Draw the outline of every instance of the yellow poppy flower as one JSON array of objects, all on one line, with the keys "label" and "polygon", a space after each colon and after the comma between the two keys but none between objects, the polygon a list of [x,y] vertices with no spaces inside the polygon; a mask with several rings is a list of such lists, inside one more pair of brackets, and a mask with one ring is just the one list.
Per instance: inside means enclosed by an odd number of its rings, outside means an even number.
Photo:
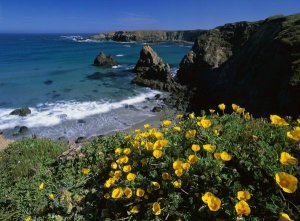
[{"label": "yellow poppy flower", "polygon": [[188,132],[187,130],[185,137],[188,139],[194,138],[196,134],[196,130],[189,130]]},{"label": "yellow poppy flower", "polygon": [[126,177],[128,181],[134,181],[136,177],[137,176],[133,173],[128,173]]},{"label": "yellow poppy flower", "polygon": [[236,202],[235,209],[238,215],[242,215],[249,216],[251,212],[251,210],[247,202],[243,200],[239,201],[237,204]]},{"label": "yellow poppy flower", "polygon": [[130,188],[126,187],[124,190],[124,193],[127,198],[131,198],[132,194],[132,190]]},{"label": "yellow poppy flower", "polygon": [[39,190],[43,190],[45,188],[45,184],[44,183],[40,183],[38,187]]},{"label": "yellow poppy flower", "polygon": [[251,116],[249,112],[246,112],[244,115],[244,119],[248,121],[251,120]]},{"label": "yellow poppy flower", "polygon": [[218,129],[214,129],[216,130],[213,130],[214,135],[219,136],[219,134],[220,134]]},{"label": "yellow poppy flower", "polygon": [[139,197],[143,197],[145,193],[145,191],[143,189],[139,188],[136,190],[136,195]]},{"label": "yellow poppy flower", "polygon": [[176,171],[175,169],[175,173],[178,177],[182,176],[183,172],[183,169],[177,169]]},{"label": "yellow poppy flower", "polygon": [[292,139],[296,141],[300,141],[300,127],[296,127],[294,130],[287,132],[287,136]]},{"label": "yellow poppy flower", "polygon": [[210,192],[206,192],[201,198],[204,203],[207,204],[208,202],[209,197],[214,196],[214,194]]},{"label": "yellow poppy flower", "polygon": [[126,155],[124,156],[119,157],[116,161],[118,164],[124,164],[128,162],[129,159]]},{"label": "yellow poppy flower", "polygon": [[170,180],[171,178],[170,174],[166,172],[163,172],[162,175],[163,180]]},{"label": "yellow poppy flower", "polygon": [[182,129],[178,126],[175,126],[173,129],[174,132],[180,132],[181,130]]},{"label": "yellow poppy flower", "polygon": [[214,109],[209,109],[209,111],[212,115],[215,111]]},{"label": "yellow poppy flower", "polygon": [[194,152],[198,152],[200,150],[200,146],[197,144],[193,144],[191,148]]},{"label": "yellow poppy flower", "polygon": [[245,112],[245,108],[243,108],[239,107],[236,111],[237,113],[242,114]]},{"label": "yellow poppy flower", "polygon": [[182,181],[181,180],[177,180],[173,182],[174,189],[175,188],[181,188],[182,184]]},{"label": "yellow poppy flower", "polygon": [[214,196],[210,196],[208,199],[207,204],[209,208],[210,211],[214,211],[214,212],[219,210],[221,205],[221,201],[218,197]]},{"label": "yellow poppy flower", "polygon": [[223,103],[222,103],[218,105],[218,108],[222,111],[224,111],[226,107],[227,106]]},{"label": "yellow poppy flower", "polygon": [[139,213],[139,207],[141,206],[133,206],[130,211],[130,213],[135,214]]},{"label": "yellow poppy flower", "polygon": [[232,157],[230,154],[225,151],[221,152],[221,155],[220,156],[223,161],[229,161],[233,158]]},{"label": "yellow poppy flower", "polygon": [[122,173],[122,171],[121,170],[117,170],[114,172],[114,176],[117,178],[121,177]]},{"label": "yellow poppy flower", "polygon": [[125,148],[123,151],[124,156],[125,155],[129,155],[131,153],[131,149],[129,148]]},{"label": "yellow poppy flower", "polygon": [[183,118],[183,114],[178,114],[176,117],[179,119]]},{"label": "yellow poppy flower", "polygon": [[163,133],[159,132],[156,132],[154,135],[156,139],[162,139],[163,137]]},{"label": "yellow poppy flower", "polygon": [[280,158],[280,163],[284,165],[297,165],[298,162],[297,159],[288,153],[286,152],[282,152]]},{"label": "yellow poppy flower", "polygon": [[171,125],[172,121],[168,120],[164,120],[162,123],[163,127],[169,127]]},{"label": "yellow poppy flower", "polygon": [[201,121],[197,123],[197,125],[206,129],[210,127],[211,127],[212,124],[210,120],[208,119],[202,119]]},{"label": "yellow poppy flower", "polygon": [[189,155],[188,157],[188,161],[190,164],[194,164],[198,161],[198,157],[195,155]]},{"label": "yellow poppy flower", "polygon": [[155,188],[156,189],[160,189],[160,184],[158,182],[154,181],[150,183],[152,183],[152,184]]},{"label": "yellow poppy flower", "polygon": [[122,148],[119,147],[115,149],[115,154],[116,154],[120,155],[122,152],[123,151]]},{"label": "yellow poppy flower", "polygon": [[202,146],[204,147],[202,148],[208,152],[213,152],[215,150],[215,146],[210,144],[205,144]]},{"label": "yellow poppy flower", "polygon": [[289,216],[288,214],[284,213],[280,213],[278,221],[293,221]]},{"label": "yellow poppy flower", "polygon": [[82,174],[87,176],[90,172],[90,169],[88,168],[82,168],[81,173],[82,171]]},{"label": "yellow poppy flower", "polygon": [[173,162],[173,168],[174,170],[181,169],[183,164],[183,162],[179,160],[177,160]]},{"label": "yellow poppy flower", "polygon": [[289,125],[284,119],[277,115],[270,115],[271,124],[276,125],[282,126],[286,126]]},{"label": "yellow poppy flower", "polygon": [[153,152],[153,156],[157,159],[161,158],[162,156],[162,151],[160,150],[154,150]]},{"label": "yellow poppy flower", "polygon": [[112,170],[113,169],[117,169],[118,168],[118,164],[116,162],[112,162],[111,165]]},{"label": "yellow poppy flower", "polygon": [[32,217],[31,216],[27,216],[25,219],[25,221],[31,221],[32,219]]},{"label": "yellow poppy flower", "polygon": [[217,152],[214,153],[214,158],[219,160],[220,158],[221,160],[221,153]]},{"label": "yellow poppy flower", "polygon": [[232,104],[232,109],[235,111],[237,111],[238,108],[240,108],[239,105],[235,104]]},{"label": "yellow poppy flower", "polygon": [[237,199],[246,201],[250,199],[251,197],[250,193],[247,191],[238,191],[237,194]]},{"label": "yellow poppy flower", "polygon": [[109,188],[112,184],[111,179],[109,179],[105,181],[104,186],[105,188]]},{"label": "yellow poppy flower", "polygon": [[182,168],[185,170],[188,170],[190,167],[190,163],[187,162],[182,164]]},{"label": "yellow poppy flower", "polygon": [[124,193],[122,188],[120,187],[113,189],[111,196],[113,199],[118,199],[122,197]]},{"label": "yellow poppy flower", "polygon": [[275,179],[278,185],[282,188],[284,192],[288,193],[292,193],[296,191],[298,182],[297,178],[292,175],[289,174],[284,172],[279,172],[275,174]]},{"label": "yellow poppy flower", "polygon": [[144,128],[147,129],[151,127],[151,125],[149,124],[144,124]]},{"label": "yellow poppy flower", "polygon": [[125,165],[123,168],[123,172],[127,173],[131,171],[132,168],[131,165]]},{"label": "yellow poppy flower", "polygon": [[53,200],[54,200],[55,197],[53,193],[50,193],[49,196],[50,199]]},{"label": "yellow poppy flower", "polygon": [[160,150],[168,144],[168,140],[164,140],[166,139],[162,140],[158,140],[154,143],[153,148],[154,149],[160,149]]},{"label": "yellow poppy flower", "polygon": [[194,119],[195,118],[195,114],[194,113],[190,113],[189,116],[190,119]]},{"label": "yellow poppy flower", "polygon": [[153,203],[152,208],[153,214],[156,215],[160,215],[161,214],[161,210],[160,205],[158,202],[154,202],[156,203]]}]

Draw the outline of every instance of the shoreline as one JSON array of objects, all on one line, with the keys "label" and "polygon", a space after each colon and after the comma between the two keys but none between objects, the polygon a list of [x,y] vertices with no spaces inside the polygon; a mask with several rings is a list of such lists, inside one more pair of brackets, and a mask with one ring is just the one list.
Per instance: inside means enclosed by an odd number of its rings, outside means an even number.
[{"label": "shoreline", "polygon": [[[75,139],[64,137],[64,134],[61,134],[61,137],[57,138],[36,135],[34,134],[28,134],[25,136],[18,136],[14,138],[8,137],[3,134],[0,135],[0,151],[6,149],[9,144],[21,139],[33,137],[34,138],[42,138],[49,139],[53,141],[59,141],[68,143],[69,148],[72,148],[75,144],[80,146],[85,143],[93,140],[98,137],[105,136],[109,136],[119,132],[124,133],[131,133],[135,131],[133,130],[140,129],[144,129],[144,124],[148,123],[152,127],[159,128],[162,120],[167,119],[173,119],[179,111],[175,108],[169,106],[167,102],[162,100],[170,95],[161,97],[157,100],[162,102],[156,107],[161,107],[161,111],[157,112],[152,112],[153,115],[134,124],[130,125],[126,128],[122,128],[109,131],[102,133],[97,133],[86,136],[82,135],[83,134],[78,133],[78,135]],[[131,113],[134,114],[134,112]]]}]

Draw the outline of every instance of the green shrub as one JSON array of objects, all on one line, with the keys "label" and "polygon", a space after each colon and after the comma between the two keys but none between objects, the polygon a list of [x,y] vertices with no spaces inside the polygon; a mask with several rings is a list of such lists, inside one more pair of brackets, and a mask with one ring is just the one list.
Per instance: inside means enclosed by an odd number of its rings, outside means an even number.
[{"label": "green shrub", "polygon": [[[287,132],[297,126],[297,122],[286,121],[280,117],[272,116],[273,125],[264,119],[253,119],[238,106],[231,115],[214,113],[197,117],[192,114],[189,117],[163,121],[160,129],[151,128],[145,124],[146,129],[136,131],[132,134],[118,134],[100,137],[85,145],[75,157],[68,159],[59,159],[43,164],[38,164],[40,169],[30,177],[28,172],[20,175],[14,179],[7,179],[9,172],[1,167],[1,192],[0,215],[0,220],[23,220],[31,216],[32,220],[237,220],[278,220],[280,212],[287,213],[294,221],[299,219],[300,201],[296,183],[283,189],[276,182],[275,177],[278,172],[285,172],[295,179],[300,179],[300,171],[297,162],[300,158],[299,139],[299,126],[287,136]],[[248,191],[241,193],[249,206],[244,212],[248,215],[238,215],[235,207],[242,197],[237,198],[238,191]],[[14,144],[2,155],[2,159],[10,159],[10,151],[15,153],[24,146]],[[29,145],[39,141],[27,140]],[[38,189],[40,183],[44,183],[44,188]],[[280,156],[284,151],[291,155]],[[287,184],[281,181],[281,185]]]}]

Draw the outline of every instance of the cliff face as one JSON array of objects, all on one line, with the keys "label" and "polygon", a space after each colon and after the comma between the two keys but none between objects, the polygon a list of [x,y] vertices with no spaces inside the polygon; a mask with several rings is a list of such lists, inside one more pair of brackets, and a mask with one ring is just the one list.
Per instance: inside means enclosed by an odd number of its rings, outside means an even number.
[{"label": "cliff face", "polygon": [[219,102],[236,103],[245,107],[251,112],[257,115],[265,115],[273,113],[296,116],[300,114],[300,14],[289,16],[280,16],[272,17],[262,21],[252,23],[242,22],[225,25],[209,31],[203,34],[196,40],[192,49],[181,61],[180,68],[177,76],[180,83],[196,87],[196,92],[191,100],[191,109],[201,109],[216,106]]},{"label": "cliff face", "polygon": [[204,33],[206,31],[200,30],[193,30],[189,31],[126,31],[110,32],[92,36],[93,39],[98,40],[110,40],[123,42],[134,41],[149,42],[170,41],[188,41],[192,42],[196,40],[198,36]]}]

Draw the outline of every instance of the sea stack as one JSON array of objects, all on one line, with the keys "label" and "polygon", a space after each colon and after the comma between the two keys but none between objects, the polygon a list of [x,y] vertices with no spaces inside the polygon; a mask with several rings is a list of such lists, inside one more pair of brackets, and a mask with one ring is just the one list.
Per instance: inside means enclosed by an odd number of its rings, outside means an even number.
[{"label": "sea stack", "polygon": [[171,74],[170,67],[168,64],[163,62],[163,61],[149,45],[144,45],[140,53],[140,57],[134,69],[136,76],[132,82],[142,86],[147,86],[156,89],[167,91],[172,91],[176,86]]},{"label": "sea stack", "polygon": [[95,66],[108,67],[112,67],[118,65],[118,64],[115,59],[114,59],[112,55],[106,56],[103,52],[99,52],[101,53],[95,58],[94,63]]}]

